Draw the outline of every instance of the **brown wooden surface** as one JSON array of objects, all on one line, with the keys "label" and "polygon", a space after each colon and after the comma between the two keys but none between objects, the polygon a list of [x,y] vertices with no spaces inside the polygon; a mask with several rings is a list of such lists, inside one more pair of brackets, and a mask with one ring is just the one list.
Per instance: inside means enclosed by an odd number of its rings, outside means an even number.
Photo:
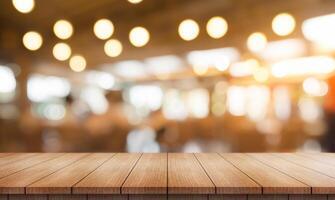
[{"label": "brown wooden surface", "polygon": [[215,187],[213,183],[207,175],[193,154],[173,153],[168,154],[168,194],[208,194],[215,193]]},{"label": "brown wooden surface", "polygon": [[104,164],[73,187],[73,193],[82,194],[121,194],[121,187],[138,160],[142,154],[131,154],[121,153],[115,155],[108,161],[104,163]]},{"label": "brown wooden surface", "polygon": [[40,179],[45,177],[70,164],[76,161],[87,154],[66,154],[59,157],[39,164],[34,166],[18,172],[4,178],[0,179],[0,193],[21,194],[25,194],[25,187]]},{"label": "brown wooden surface", "polygon": [[289,175],[294,178],[311,187],[312,187],[312,194],[324,194],[326,193],[331,194],[335,192],[335,179],[315,171],[287,161],[279,157],[269,154],[249,154],[253,157],[267,165],[276,169],[284,173]]},{"label": "brown wooden surface", "polygon": [[310,187],[293,178],[292,177],[264,164],[253,158],[244,154],[221,154],[223,158],[230,162],[238,168],[245,173],[263,187],[263,193],[268,194],[305,194],[311,193]]},{"label": "brown wooden surface", "polygon": [[144,154],[140,159],[130,175],[128,177],[122,187],[122,193],[129,194],[167,194],[167,154]]},{"label": "brown wooden surface", "polygon": [[292,200],[309,199],[334,199],[335,189],[334,165],[335,159],[334,154],[322,154],[290,153],[280,154],[256,153],[244,154],[240,153],[228,154],[206,153],[192,154],[176,153],[146,154],[108,153],[50,153],[42,154],[38,153],[18,154],[0,154],[0,195],[0,200],[19,199],[48,199],[52,200],[71,199],[89,199],[93,200],[104,199],[119,200],[133,199],[202,199],[215,200],[278,199]]},{"label": "brown wooden surface", "polygon": [[208,154],[202,153],[200,154],[196,154],[197,158],[207,173],[208,175],[215,185],[216,189],[216,193],[221,194],[258,194],[262,192],[262,188],[245,174],[237,168],[230,163],[226,161],[221,157],[215,153]]},{"label": "brown wooden surface", "polygon": [[71,194],[71,190],[72,186],[78,182],[101,165],[114,154],[110,154],[98,153],[96,154],[92,154],[83,158],[80,160],[46,177],[41,180],[34,183],[30,185],[26,188],[26,193],[37,194]]}]

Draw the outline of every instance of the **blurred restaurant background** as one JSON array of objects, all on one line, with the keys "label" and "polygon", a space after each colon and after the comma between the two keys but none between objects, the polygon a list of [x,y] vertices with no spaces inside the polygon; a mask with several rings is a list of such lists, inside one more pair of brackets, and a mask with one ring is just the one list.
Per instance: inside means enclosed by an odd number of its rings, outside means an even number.
[{"label": "blurred restaurant background", "polygon": [[335,151],[335,0],[124,0],[0,0],[0,152],[82,152],[86,151],[99,152],[253,152]]}]

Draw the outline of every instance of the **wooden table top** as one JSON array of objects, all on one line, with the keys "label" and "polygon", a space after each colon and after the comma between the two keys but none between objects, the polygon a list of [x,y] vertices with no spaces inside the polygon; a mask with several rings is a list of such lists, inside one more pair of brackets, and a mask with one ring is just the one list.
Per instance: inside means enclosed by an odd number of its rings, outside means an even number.
[{"label": "wooden table top", "polygon": [[327,153],[251,153],[247,154],[237,153],[202,153],[196,154],[174,153],[146,154],[110,153],[0,153],[0,194],[335,194],[335,154]]}]

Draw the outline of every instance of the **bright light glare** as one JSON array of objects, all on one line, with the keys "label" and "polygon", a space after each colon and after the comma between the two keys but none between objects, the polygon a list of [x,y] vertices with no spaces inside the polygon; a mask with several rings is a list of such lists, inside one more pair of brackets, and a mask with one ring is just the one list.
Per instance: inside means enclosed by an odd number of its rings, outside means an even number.
[{"label": "bright light glare", "polygon": [[328,86],[326,82],[321,80],[319,80],[311,77],[306,79],[305,79],[303,83],[303,88],[306,93],[312,96],[325,96],[327,94],[328,90]]},{"label": "bright light glare", "polygon": [[188,112],[185,104],[183,101],[182,95],[181,92],[176,89],[170,89],[168,90],[167,90],[164,96],[163,113],[163,114],[166,119],[179,120],[184,120],[188,116]]},{"label": "bright light glare", "polygon": [[201,75],[205,74],[210,67],[214,67],[218,70],[220,71],[224,71],[228,69],[229,65],[233,62],[239,60],[240,56],[239,52],[236,48],[228,47],[226,48],[212,49],[208,50],[204,50],[192,51],[187,54],[187,59],[188,63],[192,66],[194,71],[197,75]]},{"label": "bright light glare", "polygon": [[53,53],[54,57],[58,60],[63,61],[67,60],[71,55],[71,50],[70,46],[65,43],[57,43],[53,48]]},{"label": "bright light glare", "polygon": [[197,88],[199,89],[194,89],[189,92],[188,91],[187,97],[186,104],[188,111],[190,115],[196,118],[204,118],[208,116],[209,110],[209,94],[207,90],[202,88]]},{"label": "bright light glare", "polygon": [[314,100],[309,98],[301,98],[298,104],[300,116],[304,121],[309,122],[314,122],[319,119],[322,115],[322,109],[320,105]]},{"label": "bright light glare", "polygon": [[25,47],[29,50],[34,51],[39,49],[42,45],[43,41],[42,37],[39,33],[34,31],[31,31],[24,34],[23,39],[23,43]]},{"label": "bright light glare", "polygon": [[113,88],[115,84],[115,80],[114,76],[109,73],[98,71],[88,71],[86,75],[86,82],[89,84],[97,86],[103,89],[109,90]]},{"label": "bright light glare", "polygon": [[9,68],[4,66],[0,66],[0,93],[9,93],[14,91],[16,87],[16,82],[15,77],[13,71]]},{"label": "bright light glare", "polygon": [[63,39],[67,39],[71,37],[73,33],[73,27],[71,23],[69,21],[65,20],[58,20],[54,25],[53,29],[54,33],[58,38]]},{"label": "bright light glare", "polygon": [[60,120],[64,118],[66,114],[66,110],[64,106],[65,105],[57,104],[47,104],[43,109],[43,114],[46,119],[56,121]]},{"label": "bright light glare", "polygon": [[112,35],[114,32],[114,26],[112,22],[110,20],[106,19],[99,19],[94,25],[94,33],[98,38],[103,40],[107,39],[112,36]]},{"label": "bright light glare", "polygon": [[135,129],[130,132],[129,133],[127,137],[127,151],[130,152],[139,152],[152,153],[156,153],[160,152],[160,148],[159,144],[155,141],[156,137],[156,133],[153,129],[149,127],[139,129]]},{"label": "bright light glare", "polygon": [[136,27],[132,29],[129,34],[129,39],[132,45],[134,45],[136,47],[142,47],[146,45],[149,41],[150,39],[150,35],[148,31],[148,30],[143,27]]},{"label": "bright light glare", "polygon": [[274,109],[276,117],[281,120],[286,120],[290,118],[291,112],[291,100],[289,91],[287,87],[281,86],[277,86],[279,87],[275,87],[273,91],[274,105]]},{"label": "bright light glare", "polygon": [[268,69],[264,67],[259,67],[255,69],[253,73],[253,76],[256,81],[261,83],[266,82],[269,78],[270,75]]},{"label": "bright light glare", "polygon": [[16,10],[17,10],[22,13],[28,13],[32,11],[35,5],[35,1],[33,0],[12,0],[12,3]]},{"label": "bright light glare", "polygon": [[260,67],[260,66],[259,62],[255,59],[248,59],[248,60],[235,63],[230,66],[229,71],[231,75],[231,76],[236,77],[241,77],[253,75],[254,71]]},{"label": "bright light glare", "polygon": [[133,4],[137,4],[143,1],[144,0],[129,0],[127,1]]},{"label": "bright light glare", "polygon": [[214,17],[212,17],[207,23],[206,30],[207,28],[207,32],[210,37],[217,39],[222,37],[227,33],[228,29],[228,25],[227,21],[223,18],[218,16]]},{"label": "bright light glare", "polygon": [[178,32],[181,38],[186,41],[190,41],[195,39],[199,34],[199,26],[196,21],[195,21],[191,19],[187,19],[183,21],[182,21],[179,26],[178,28]]},{"label": "bright light glare", "polygon": [[81,72],[82,71],[86,68],[86,61],[84,57],[80,55],[76,55],[72,56],[69,62],[70,67],[73,71],[77,72]]},{"label": "bright light glare", "polygon": [[175,73],[183,70],[183,63],[182,59],[177,56],[173,55],[167,55],[163,56],[153,57],[145,59],[145,62],[146,68],[148,72],[160,77],[165,74]]},{"label": "bright light glare", "polygon": [[104,92],[100,88],[94,87],[87,87],[80,93],[80,97],[83,101],[87,103],[93,113],[98,115],[106,113],[108,109],[109,105],[107,100],[105,96],[104,97]]},{"label": "bright light glare", "polygon": [[327,74],[333,72],[335,69],[335,61],[333,58],[326,56],[313,56],[311,57],[306,57],[287,60],[281,61],[276,63],[271,66],[272,75],[279,78],[281,77],[292,76],[306,75]]},{"label": "bright light glare", "polygon": [[148,75],[145,69],[145,67],[144,63],[141,62],[136,60],[126,60],[128,61],[124,61],[118,62],[112,65],[110,70],[107,69],[107,71],[111,71],[114,74],[123,78],[135,79],[140,78],[144,78]]},{"label": "bright light glare", "polygon": [[242,116],[246,114],[247,95],[247,92],[245,88],[240,86],[231,86],[228,88],[227,95],[227,106],[228,110],[232,115],[237,116]]},{"label": "bright light glare", "polygon": [[122,46],[121,42],[120,41],[115,39],[111,39],[106,42],[104,46],[104,50],[106,54],[107,55],[111,57],[115,57],[119,56],[122,52],[123,47]]},{"label": "bright light glare", "polygon": [[335,31],[335,14],[329,14],[331,15],[326,15],[312,18],[305,20],[302,25],[302,31],[306,39],[307,39],[313,42],[327,45],[328,46],[332,45],[331,46],[335,47],[335,37],[334,39]]},{"label": "bright light glare", "polygon": [[266,116],[268,109],[268,105],[270,101],[270,93],[269,89],[265,86],[251,86],[247,88],[248,101],[247,104],[247,115],[250,119],[254,121],[258,121],[263,120]]},{"label": "bright light glare", "polygon": [[293,16],[287,13],[281,13],[274,17],[274,18],[272,21],[272,28],[275,33],[280,36],[286,36],[290,34],[294,31],[296,25],[295,20]]},{"label": "bright light glare", "polygon": [[27,93],[28,97],[31,101],[38,102],[42,102],[52,98],[61,98],[65,97],[70,93],[70,89],[71,89],[69,81],[63,78],[52,76],[33,75],[29,77],[27,85]]},{"label": "bright light glare", "polygon": [[282,40],[270,42],[267,44],[265,49],[260,52],[261,57],[269,62],[274,62],[296,57],[304,56],[307,50],[307,49],[306,45],[304,41],[299,39],[285,39],[287,40]]},{"label": "bright light glare", "polygon": [[153,111],[157,110],[161,107],[163,100],[163,92],[161,88],[157,86],[151,85],[136,85],[138,86],[131,87],[129,91],[129,99],[131,104],[136,107],[141,108],[141,107],[148,108]]},{"label": "bright light glare", "polygon": [[267,40],[266,36],[262,33],[258,32],[255,32],[250,35],[247,40],[247,46],[249,50],[256,53],[261,51],[265,48],[267,44]]}]

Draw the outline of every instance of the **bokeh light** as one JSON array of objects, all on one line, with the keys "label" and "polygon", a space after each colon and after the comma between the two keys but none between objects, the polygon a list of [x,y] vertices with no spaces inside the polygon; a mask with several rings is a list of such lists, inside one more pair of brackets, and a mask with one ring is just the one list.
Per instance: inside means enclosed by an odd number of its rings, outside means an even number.
[{"label": "bokeh light", "polygon": [[22,13],[28,13],[32,11],[35,5],[35,1],[33,0],[12,0],[12,3],[16,10],[17,10]]},{"label": "bokeh light", "polygon": [[129,39],[132,45],[134,45],[136,47],[142,47],[146,45],[149,41],[150,39],[150,35],[148,31],[148,30],[143,27],[136,27],[132,29],[129,34]]},{"label": "bokeh light", "polygon": [[281,13],[274,17],[274,18],[272,21],[272,28],[275,33],[280,36],[286,36],[290,34],[294,31],[296,24],[295,20],[293,16],[287,13]]},{"label": "bokeh light", "polygon": [[209,36],[216,39],[223,37],[227,32],[228,30],[228,25],[227,21],[223,18],[218,16],[214,17],[212,17],[207,23],[206,29]]},{"label": "bokeh light", "polygon": [[267,39],[265,35],[264,34],[259,32],[255,32],[250,35],[247,40],[247,46],[250,51],[255,52],[259,52],[265,48],[267,43]]},{"label": "bokeh light", "polygon": [[98,38],[103,40],[107,39],[112,36],[112,35],[114,32],[114,26],[112,22],[110,20],[106,19],[99,19],[94,25],[94,33]]},{"label": "bokeh light", "polygon": [[199,26],[196,21],[195,21],[191,19],[187,19],[183,21],[182,21],[179,26],[178,28],[178,32],[181,38],[186,41],[190,41],[195,39],[199,34]]},{"label": "bokeh light", "polygon": [[42,45],[43,41],[42,37],[39,33],[34,31],[31,31],[24,34],[23,39],[23,43],[25,47],[29,50],[34,51],[39,49]]},{"label": "bokeh light", "polygon": [[71,37],[73,33],[73,27],[71,23],[69,21],[65,20],[58,20],[54,25],[53,29],[54,33],[58,38],[63,39],[67,39]]},{"label": "bokeh light", "polygon": [[65,43],[57,43],[53,48],[53,53],[54,57],[58,60],[63,61],[67,60],[71,55],[71,49],[69,45]]},{"label": "bokeh light", "polygon": [[79,55],[75,55],[73,56],[72,56],[69,62],[70,67],[73,71],[77,72],[81,72],[81,71],[85,70],[86,66],[86,60],[83,56]]},{"label": "bokeh light", "polygon": [[119,56],[122,52],[123,47],[122,46],[121,42],[120,41],[115,39],[111,39],[106,42],[104,46],[104,50],[106,54],[107,55],[111,57],[115,57]]}]

